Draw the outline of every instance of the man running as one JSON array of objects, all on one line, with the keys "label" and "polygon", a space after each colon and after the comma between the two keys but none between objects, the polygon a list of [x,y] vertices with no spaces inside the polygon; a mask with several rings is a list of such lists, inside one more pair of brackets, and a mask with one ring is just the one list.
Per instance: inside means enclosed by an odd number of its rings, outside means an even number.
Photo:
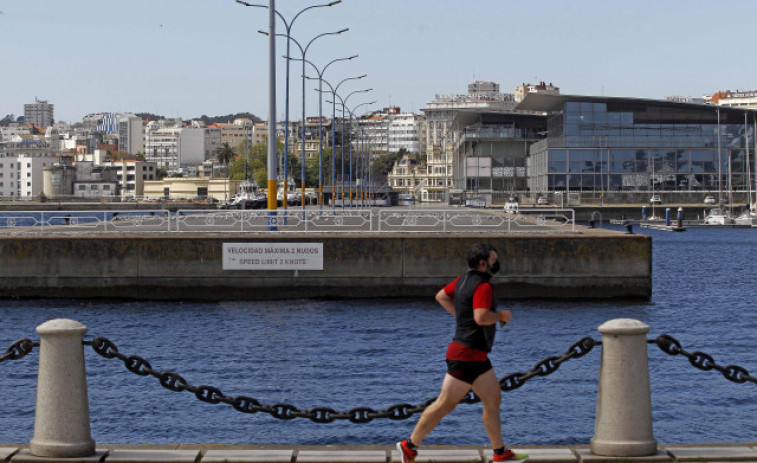
[{"label": "man running", "polygon": [[403,463],[413,463],[418,453],[417,448],[423,440],[456,406],[472,389],[483,403],[483,422],[494,452],[493,462],[515,461],[523,463],[529,456],[515,453],[505,447],[501,432],[500,410],[501,394],[498,381],[488,356],[493,344],[497,322],[503,325],[511,321],[511,312],[507,310],[497,311],[493,288],[489,281],[499,268],[497,249],[487,244],[477,244],[467,254],[468,271],[437,292],[436,299],[445,310],[456,318],[456,332],[447,350],[446,359],[448,370],[443,382],[440,394],[435,401],[424,410],[411,435],[397,444]]}]

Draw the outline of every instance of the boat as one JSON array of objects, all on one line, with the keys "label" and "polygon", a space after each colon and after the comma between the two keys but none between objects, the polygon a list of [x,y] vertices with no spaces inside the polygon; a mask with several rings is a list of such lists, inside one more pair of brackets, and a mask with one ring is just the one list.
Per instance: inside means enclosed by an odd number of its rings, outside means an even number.
[{"label": "boat", "polygon": [[283,207],[284,201],[284,196],[286,195],[286,202],[288,206],[297,205],[301,205],[301,194],[298,194],[294,187],[294,182],[292,178],[288,181],[287,190],[289,190],[285,193],[284,189],[284,185],[282,181],[278,181],[277,200],[277,204]]},{"label": "boat", "polygon": [[739,216],[734,218],[733,221],[735,225],[739,225],[750,226],[757,225],[757,212],[755,212],[750,208],[746,208]]},{"label": "boat", "polygon": [[242,181],[239,186],[236,194],[234,194],[229,202],[222,207],[227,209],[261,209],[267,207],[267,196],[259,190],[258,186],[254,179]]},{"label": "boat", "polygon": [[733,225],[734,223],[733,219],[728,211],[723,207],[717,207],[711,209],[708,213],[704,220],[704,225]]},{"label": "boat", "polygon": [[505,204],[504,208],[504,212],[508,214],[519,214],[519,204],[516,197],[512,196],[511,196],[507,202]]}]

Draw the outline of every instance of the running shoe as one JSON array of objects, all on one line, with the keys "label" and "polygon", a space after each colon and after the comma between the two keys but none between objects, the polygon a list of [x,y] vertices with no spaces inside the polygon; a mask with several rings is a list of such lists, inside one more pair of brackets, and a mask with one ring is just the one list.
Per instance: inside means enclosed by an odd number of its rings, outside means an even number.
[{"label": "running shoe", "polygon": [[401,456],[402,463],[414,463],[416,457],[418,453],[417,451],[409,448],[407,444],[407,440],[406,439],[397,443],[396,446]]},{"label": "running shoe", "polygon": [[512,451],[508,449],[501,455],[493,454],[493,462],[512,462],[523,463],[528,460],[529,456],[525,454],[517,454]]}]

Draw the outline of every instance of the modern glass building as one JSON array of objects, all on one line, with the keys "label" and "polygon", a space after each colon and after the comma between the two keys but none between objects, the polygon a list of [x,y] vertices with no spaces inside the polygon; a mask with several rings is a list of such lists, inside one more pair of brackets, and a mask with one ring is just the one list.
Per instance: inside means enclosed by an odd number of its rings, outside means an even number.
[{"label": "modern glass building", "polygon": [[546,118],[538,114],[509,111],[459,110],[452,123],[454,141],[453,160],[454,184],[455,188],[482,193],[491,193],[498,198],[506,198],[511,194],[518,191],[525,191],[527,187],[528,172],[526,162],[529,146],[542,138],[546,128]]},{"label": "modern glass building", "polygon": [[547,112],[547,129],[546,138],[530,146],[527,167],[529,175],[528,186],[531,192],[570,191],[616,192],[621,191],[654,191],[747,190],[749,181],[755,182],[755,129],[757,125],[757,111],[700,104],[629,98],[556,95],[529,93],[515,109]]}]

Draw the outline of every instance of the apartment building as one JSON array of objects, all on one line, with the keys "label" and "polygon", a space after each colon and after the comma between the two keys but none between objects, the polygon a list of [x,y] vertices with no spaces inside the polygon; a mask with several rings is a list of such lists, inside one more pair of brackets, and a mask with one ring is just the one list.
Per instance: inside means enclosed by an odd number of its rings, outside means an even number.
[{"label": "apartment building", "polygon": [[0,197],[11,199],[31,199],[43,191],[44,180],[43,169],[52,165],[57,161],[57,157],[50,154],[48,149],[26,149],[23,155],[18,150],[12,153],[0,153]]},{"label": "apartment building", "polygon": [[33,124],[36,126],[45,128],[53,125],[54,121],[54,105],[49,103],[47,100],[40,100],[36,97],[34,101],[36,102],[24,105],[24,122],[28,124]]}]

